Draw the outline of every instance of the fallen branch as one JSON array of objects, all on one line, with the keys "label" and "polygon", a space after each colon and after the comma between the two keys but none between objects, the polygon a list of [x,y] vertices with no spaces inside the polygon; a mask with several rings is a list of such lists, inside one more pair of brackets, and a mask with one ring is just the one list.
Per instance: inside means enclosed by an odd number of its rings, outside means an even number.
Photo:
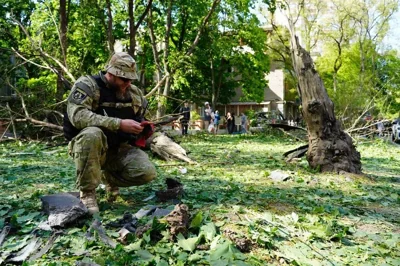
[{"label": "fallen branch", "polygon": [[12,125],[14,137],[16,140],[17,136],[16,133],[16,129],[13,116],[11,110],[10,106],[9,105],[7,101],[6,106],[10,116],[10,124]]},{"label": "fallen branch", "polygon": [[1,136],[0,139],[1,142],[3,138],[7,132],[11,124],[12,123],[8,123],[8,124],[5,130]]},{"label": "fallen branch", "polygon": [[[206,163],[195,163],[194,165],[200,166],[211,165],[224,165],[227,163],[225,162],[210,162]],[[157,165],[157,167],[166,167],[183,166],[188,164],[186,163],[177,163],[173,164],[167,164]]]},{"label": "fallen branch", "polygon": [[[13,89],[19,97],[21,101],[22,108],[25,116],[25,118],[21,119],[17,119],[14,121],[21,122],[30,122],[34,124],[42,126],[51,128],[56,130],[61,131],[63,130],[63,127],[61,126],[46,122],[35,119],[31,117],[27,109],[24,98],[18,89],[9,82],[8,83]],[[11,117],[11,121],[13,124],[12,115]],[[8,106],[10,113],[11,116],[11,111]],[[15,137],[16,139],[16,135],[14,132]]]},{"label": "fallen branch", "polygon": [[[58,76],[59,76],[61,80],[65,81],[69,84],[72,84],[67,80],[66,80],[62,74],[55,67],[51,65],[48,59],[49,59],[53,60],[62,70],[65,74],[66,73],[73,83],[77,80],[75,78],[72,74],[58,59],[53,56],[49,55],[48,53],[44,51],[40,45],[37,45],[28,32],[24,26],[16,19],[12,16],[11,19],[16,23],[17,23],[29,40],[32,46],[40,53],[41,57],[51,70],[53,72]],[[25,58],[20,57],[23,59]]]},{"label": "fallen branch", "polygon": [[[159,125],[163,125],[168,124],[172,122],[178,120],[176,119],[180,118],[178,117],[184,113],[178,113],[176,114],[168,115],[161,117],[158,119],[152,122],[155,126]],[[166,117],[168,118],[164,120],[160,120],[164,118]]]},{"label": "fallen branch", "polygon": [[282,129],[286,131],[294,130],[298,129],[304,131],[308,131],[305,128],[294,126],[289,125],[285,124],[267,124],[270,126],[274,128],[278,128]]},{"label": "fallen branch", "polygon": [[359,131],[371,128],[371,127],[375,126],[380,123],[389,122],[391,121],[387,120],[381,120],[383,121],[379,121],[374,123],[367,126],[362,127],[360,128],[350,129],[346,131],[346,132],[350,134],[352,132]]},{"label": "fallen branch", "polygon": [[167,73],[156,85],[149,93],[145,95],[145,98],[148,98],[153,95],[162,84],[163,84],[167,77],[169,77],[169,76]]},{"label": "fallen branch", "polygon": [[354,128],[366,113],[371,110],[374,106],[372,103],[373,103],[374,97],[367,105],[364,109],[364,110],[360,116],[355,120],[353,124],[347,131],[347,132],[351,132],[352,128],[353,130]]},{"label": "fallen branch", "polygon": [[307,150],[309,145],[307,144],[305,145],[303,145],[294,149],[288,151],[283,154],[284,157],[286,157],[290,154],[295,152],[300,151],[306,148],[307,148]]},{"label": "fallen branch", "polygon": [[302,139],[288,132],[281,128],[277,127],[278,129],[286,135],[287,135],[297,140],[298,141],[305,141],[305,139]]},{"label": "fallen branch", "polygon": [[30,122],[34,124],[46,127],[60,131],[63,131],[63,127],[61,126],[46,122],[38,120],[31,118],[25,118],[21,119],[17,119],[14,121],[21,122]]}]

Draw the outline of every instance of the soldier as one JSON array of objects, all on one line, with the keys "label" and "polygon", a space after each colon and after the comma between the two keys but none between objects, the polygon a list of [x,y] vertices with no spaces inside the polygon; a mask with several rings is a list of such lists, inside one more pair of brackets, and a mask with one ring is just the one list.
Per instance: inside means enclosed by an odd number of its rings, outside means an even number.
[{"label": "soldier", "polygon": [[98,75],[80,77],[75,83],[68,98],[67,113],[64,117],[64,133],[69,142],[69,152],[75,162],[77,179],[76,184],[80,191],[80,199],[86,206],[91,214],[99,212],[96,197],[95,189],[102,182],[106,184],[107,193],[111,200],[119,195],[119,187],[138,186],[152,181],[156,176],[156,170],[145,152],[134,144],[140,143],[136,140],[142,136],[147,137],[152,134],[152,127],[141,122],[144,118],[147,102],[138,88],[130,83],[137,78],[134,59],[128,53],[122,52],[113,55],[108,64],[105,71],[100,71]]}]

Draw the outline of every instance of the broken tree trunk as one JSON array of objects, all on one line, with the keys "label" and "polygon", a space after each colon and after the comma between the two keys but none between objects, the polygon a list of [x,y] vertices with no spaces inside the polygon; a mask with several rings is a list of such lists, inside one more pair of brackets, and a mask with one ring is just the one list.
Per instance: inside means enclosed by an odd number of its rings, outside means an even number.
[{"label": "broken tree trunk", "polygon": [[146,147],[150,149],[153,154],[156,154],[163,159],[167,161],[174,160],[179,160],[184,161],[188,163],[196,163],[188,157],[186,151],[177,143],[167,136],[159,132],[155,132],[150,138],[146,140]]},{"label": "broken tree trunk", "polygon": [[351,137],[341,129],[341,125],[336,119],[334,113],[334,105],[328,95],[321,79],[314,67],[313,61],[310,55],[299,43],[298,37],[296,36],[292,26],[291,35],[292,59],[295,72],[297,76],[299,93],[302,101],[302,113],[308,129],[308,136],[309,148],[307,154],[307,159],[311,167],[315,169],[320,168],[321,171],[338,172],[342,171],[354,173],[361,173],[361,168],[360,155],[353,144]]}]

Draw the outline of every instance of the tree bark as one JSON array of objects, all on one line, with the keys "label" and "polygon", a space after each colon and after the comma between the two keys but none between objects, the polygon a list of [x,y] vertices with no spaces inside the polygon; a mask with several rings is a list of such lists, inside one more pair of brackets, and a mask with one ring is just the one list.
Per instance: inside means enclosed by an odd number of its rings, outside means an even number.
[{"label": "tree bark", "polygon": [[[168,58],[169,60],[170,48],[169,43],[170,35],[172,27],[172,6],[173,0],[168,1],[168,6],[166,22],[166,30],[164,40],[164,56],[163,60],[164,68],[164,73],[170,75],[170,68]],[[167,101],[167,97],[163,97],[162,101],[158,100],[157,118],[161,117],[161,116],[165,115]],[[163,96],[169,96],[169,92],[171,84],[171,76],[169,76],[166,80],[163,91]]]},{"label": "tree bark", "polygon": [[136,40],[136,31],[135,24],[134,9],[134,5],[133,0],[129,0],[128,3],[129,24],[129,54],[134,58],[135,58]]},{"label": "tree bark", "polygon": [[136,49],[136,39],[137,31],[140,25],[148,14],[152,6],[152,1],[154,0],[148,0],[148,2],[146,8],[139,18],[135,25],[135,20],[134,11],[136,11],[136,7],[134,7],[134,3],[133,0],[129,0],[128,4],[129,22],[129,30],[130,28],[129,37],[130,41],[129,46],[129,54],[135,59],[137,54]]},{"label": "tree bark", "polygon": [[66,67],[67,67],[67,31],[68,27],[67,12],[67,5],[66,0],[60,0],[60,33],[61,49],[63,62]]},{"label": "tree bark", "polygon": [[[67,30],[68,26],[67,13],[67,4],[66,0],[60,0],[59,17],[60,15],[60,27],[59,34],[62,58],[62,61],[65,67],[68,68],[67,63]],[[58,69],[59,74],[57,80],[57,90],[56,97],[57,101],[61,101],[65,92],[64,82],[62,77],[63,77],[65,73],[62,69]]]},{"label": "tree bark", "polygon": [[211,102],[212,110],[215,110],[216,106],[216,95],[215,80],[215,76],[213,60],[213,56],[211,54],[210,56],[210,63],[211,81],[211,87],[212,91],[211,96]]},{"label": "tree bark", "polygon": [[302,101],[302,109],[303,117],[307,125],[308,129],[309,148],[307,154],[307,159],[310,166],[314,169],[319,169],[324,172],[340,172],[342,171],[354,173],[361,173],[361,166],[360,155],[353,144],[350,136],[342,130],[339,121],[336,120],[334,113],[334,106],[328,95],[321,79],[314,66],[311,56],[299,43],[298,38],[294,32],[294,27],[291,28],[291,41],[293,65],[298,79],[298,83],[300,94]]},{"label": "tree bark", "polygon": [[115,40],[113,34],[113,17],[112,12],[111,1],[110,0],[106,0],[107,14],[108,19],[107,26],[107,35],[108,43],[110,54],[113,54],[114,52],[114,46]]}]

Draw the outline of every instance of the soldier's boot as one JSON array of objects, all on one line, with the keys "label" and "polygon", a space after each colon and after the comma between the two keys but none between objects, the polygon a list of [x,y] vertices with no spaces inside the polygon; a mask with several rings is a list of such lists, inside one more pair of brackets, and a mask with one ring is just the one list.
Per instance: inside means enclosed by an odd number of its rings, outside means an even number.
[{"label": "soldier's boot", "polygon": [[89,214],[93,214],[92,215],[99,212],[99,208],[97,204],[96,194],[95,190],[91,190],[87,191],[81,191],[80,194],[80,198],[83,204],[87,207]]},{"label": "soldier's boot", "polygon": [[106,189],[107,201],[110,202],[114,202],[116,200],[120,193],[119,188],[118,186],[115,186],[109,183],[106,184]]},{"label": "soldier's boot", "polygon": [[116,200],[120,193],[119,192],[119,187],[113,184],[112,179],[112,174],[106,171],[103,171],[103,175],[101,177],[101,181],[105,186],[106,193],[106,197],[108,202],[113,202]]}]

